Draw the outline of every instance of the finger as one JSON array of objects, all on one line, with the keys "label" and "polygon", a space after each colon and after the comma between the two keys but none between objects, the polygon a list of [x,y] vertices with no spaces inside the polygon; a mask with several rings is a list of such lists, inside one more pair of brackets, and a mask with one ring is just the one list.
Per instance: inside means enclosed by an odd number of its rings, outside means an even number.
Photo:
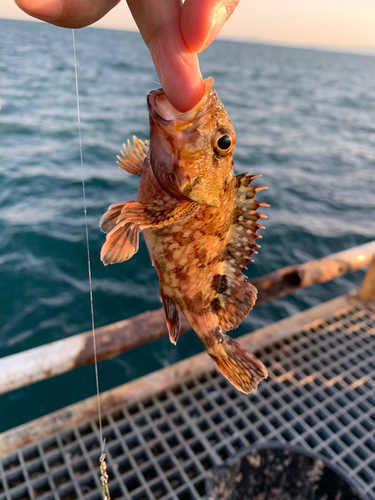
[{"label": "finger", "polygon": [[15,0],[19,7],[31,16],[58,26],[69,28],[79,28],[90,25],[100,19],[119,3],[120,0],[29,0]]},{"label": "finger", "polygon": [[131,11],[143,38],[150,51],[161,84],[171,104],[178,110],[183,112],[192,108],[200,99],[205,92],[197,55],[188,48],[182,36],[180,26],[181,6],[179,0],[127,0]]},{"label": "finger", "polygon": [[199,67],[199,63],[197,54],[186,50],[186,46],[182,39],[179,26],[175,33],[175,38],[168,36],[168,31],[153,41],[149,48],[162,86],[170,103],[179,111],[184,112],[189,110],[194,107],[201,98],[204,92],[204,86],[202,76]]},{"label": "finger", "polygon": [[186,0],[182,7],[181,18],[181,31],[184,39],[189,49],[193,52],[201,52],[214,40],[220,31],[223,25],[229,18],[238,4],[240,0]]}]

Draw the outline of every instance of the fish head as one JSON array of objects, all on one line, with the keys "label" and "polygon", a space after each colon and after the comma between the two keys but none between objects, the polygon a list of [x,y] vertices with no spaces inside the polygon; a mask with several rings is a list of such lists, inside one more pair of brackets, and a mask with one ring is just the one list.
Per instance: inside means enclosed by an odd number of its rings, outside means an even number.
[{"label": "fish head", "polygon": [[162,89],[152,91],[147,98],[150,121],[150,164],[156,178],[163,189],[171,195],[184,200],[191,200],[199,203],[220,207],[225,186],[233,179],[233,152],[236,140],[235,132],[225,108],[219,99],[213,87],[213,78],[208,78],[204,80],[205,88],[205,93],[196,106],[184,113],[180,113],[171,105]]}]

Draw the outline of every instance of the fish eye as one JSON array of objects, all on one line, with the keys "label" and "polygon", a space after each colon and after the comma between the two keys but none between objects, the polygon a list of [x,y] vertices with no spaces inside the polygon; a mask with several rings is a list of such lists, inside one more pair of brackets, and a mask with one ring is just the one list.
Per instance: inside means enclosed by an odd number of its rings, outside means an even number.
[{"label": "fish eye", "polygon": [[220,130],[216,135],[214,143],[214,150],[217,155],[221,156],[225,156],[229,154],[233,150],[234,142],[234,135],[232,131],[228,130]]},{"label": "fish eye", "polygon": [[224,151],[230,148],[231,144],[231,138],[227,135],[225,135],[221,137],[220,138],[218,141],[218,148],[219,148]]}]

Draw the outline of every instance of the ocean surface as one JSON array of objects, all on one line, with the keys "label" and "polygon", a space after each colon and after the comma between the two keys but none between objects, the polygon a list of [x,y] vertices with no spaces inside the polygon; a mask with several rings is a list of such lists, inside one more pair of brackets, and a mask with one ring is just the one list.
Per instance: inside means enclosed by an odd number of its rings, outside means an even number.
[{"label": "ocean surface", "polygon": [[[301,263],[375,239],[375,57],[224,41],[217,41],[200,56],[203,76],[214,76],[216,90],[228,110],[237,134],[234,169],[263,175],[261,182],[270,187],[259,198],[270,204],[260,252],[248,272],[250,277],[265,274],[286,265]],[[89,330],[91,323],[72,41],[71,31],[40,23],[0,20],[0,357],[5,356]],[[159,86],[152,62],[140,36],[135,33],[90,28],[76,31],[80,104],[95,317],[97,327],[160,307],[157,278],[142,240],[137,254],[127,263],[104,267],[98,257],[105,238],[98,228],[98,221],[110,203],[136,198],[138,179],[117,168],[116,158],[125,140],[134,134],[143,139],[148,138],[147,92]],[[94,369],[90,366],[0,397],[0,432],[96,393]],[[181,337],[176,348],[166,339],[134,350],[98,365],[101,391],[115,386],[201,351],[203,346],[192,332]],[[358,272],[256,308],[233,335],[246,333],[348,291],[361,282],[363,272]]]}]

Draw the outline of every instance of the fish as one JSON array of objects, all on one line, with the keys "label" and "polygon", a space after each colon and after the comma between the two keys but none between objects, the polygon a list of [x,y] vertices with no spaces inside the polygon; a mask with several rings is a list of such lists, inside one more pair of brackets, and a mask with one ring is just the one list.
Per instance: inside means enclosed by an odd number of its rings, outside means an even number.
[{"label": "fish", "polygon": [[226,109],[217,96],[212,77],[204,80],[205,89],[203,97],[191,110],[181,113],[171,105],[162,89],[152,90],[147,97],[150,126],[150,141],[143,141],[133,136],[133,145],[129,140],[118,160],[119,166],[129,173],[141,177],[136,201],[125,201],[111,205],[100,221],[100,229],[108,235],[101,251],[101,260],[105,265],[123,262],[131,258],[138,251],[140,231],[144,237],[152,263],[159,275],[160,293],[170,340],[173,344],[177,343],[181,326],[179,311],[185,316],[219,371],[240,391],[247,394],[258,388],[259,382],[268,376],[266,367],[226,332],[235,328],[244,320],[256,302],[257,291],[243,272],[260,246],[255,240],[261,237],[257,231],[264,228],[257,220],[267,217],[257,211],[260,207],[269,205],[253,198],[266,186],[251,186],[252,181],[260,176],[247,173],[234,175],[233,157],[236,141],[236,135]]}]

